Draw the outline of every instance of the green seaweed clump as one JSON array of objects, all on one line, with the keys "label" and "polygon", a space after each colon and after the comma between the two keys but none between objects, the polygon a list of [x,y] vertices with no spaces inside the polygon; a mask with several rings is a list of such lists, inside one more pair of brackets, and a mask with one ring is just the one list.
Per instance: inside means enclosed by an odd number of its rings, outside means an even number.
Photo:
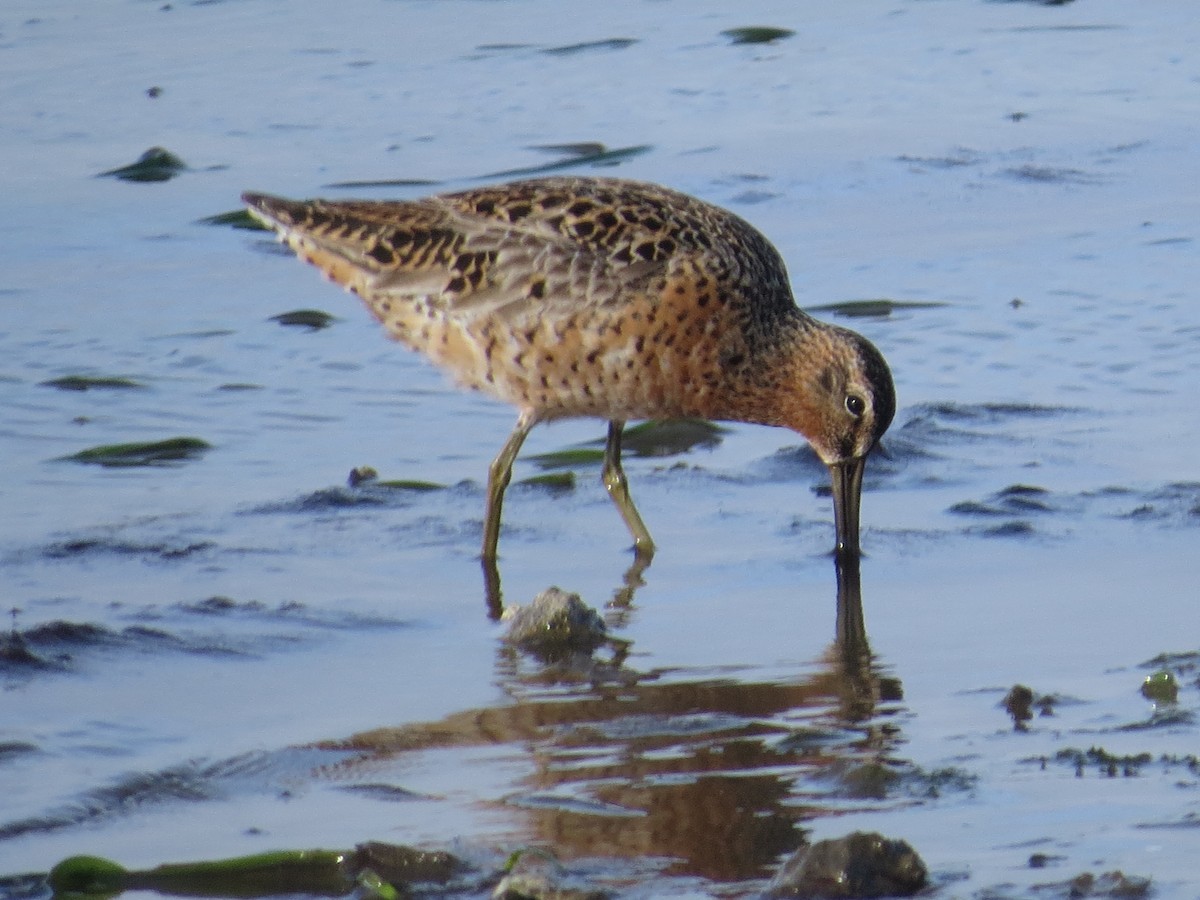
[{"label": "green seaweed clump", "polygon": [[422,493],[445,490],[448,485],[419,479],[388,479],[373,482],[371,486],[384,489]]},{"label": "green seaweed clump", "polygon": [[163,463],[184,461],[196,458],[206,450],[211,449],[211,445],[201,439],[192,437],[177,437],[155,442],[141,442],[101,445],[87,449],[63,458],[68,461],[112,467],[128,467],[157,465]]},{"label": "green seaweed clump", "polygon": [[1179,689],[1178,681],[1173,673],[1167,670],[1159,670],[1145,678],[1140,689],[1142,696],[1156,704],[1173,704],[1177,702]]},{"label": "green seaweed clump", "polygon": [[199,224],[215,226],[225,226],[245,230],[272,231],[269,227],[254,219],[246,209],[240,209],[201,218],[196,222]]},{"label": "green seaweed clump", "polygon": [[734,44],[751,44],[772,43],[793,36],[795,32],[789,29],[767,26],[748,26],[730,29],[720,32],[723,36],[729,39]]},{"label": "green seaweed clump", "polygon": [[402,479],[380,480],[376,469],[370,466],[359,466],[350,471],[347,481],[348,485],[352,488],[362,487],[415,492],[429,492],[447,489],[445,484],[417,479]]},{"label": "green seaweed clump", "polygon": [[187,166],[181,158],[161,147],[152,147],[144,152],[134,163],[100,173],[100,177],[114,177],[127,181],[147,183],[167,181],[186,170]]},{"label": "green seaweed clump", "polygon": [[146,871],[130,871],[110,860],[93,856],[75,856],[59,862],[49,873],[48,882],[56,895],[111,896],[127,890],[145,890],[199,897],[248,897],[292,893],[338,895],[348,892],[348,875],[344,868],[346,854],[337,851],[299,850],[271,852],[215,861],[167,864]]},{"label": "green seaweed clump", "polygon": [[603,449],[595,447],[574,447],[530,456],[529,459],[543,469],[568,468],[572,467],[599,464],[605,458]]},{"label": "green seaweed clump", "polygon": [[56,894],[111,895],[124,890],[128,873],[123,867],[116,863],[100,857],[81,855],[68,858],[57,864],[50,872],[47,880],[49,885]]},{"label": "green seaweed clump", "polygon": [[148,870],[131,871],[103,857],[83,855],[71,857],[55,865],[46,880],[56,896],[109,898],[127,891],[148,891],[166,895],[217,898],[246,898],[290,895],[340,897],[352,895],[359,900],[391,900],[410,895],[412,884],[426,883],[444,885],[469,872],[464,863],[448,853],[371,842],[348,852],[317,849],[272,851],[233,858],[182,863],[167,863]]},{"label": "green seaweed clump", "polygon": [[269,317],[271,321],[275,321],[284,326],[292,326],[305,327],[315,331],[328,327],[336,320],[334,316],[324,311],[312,309],[303,309],[286,312]]}]

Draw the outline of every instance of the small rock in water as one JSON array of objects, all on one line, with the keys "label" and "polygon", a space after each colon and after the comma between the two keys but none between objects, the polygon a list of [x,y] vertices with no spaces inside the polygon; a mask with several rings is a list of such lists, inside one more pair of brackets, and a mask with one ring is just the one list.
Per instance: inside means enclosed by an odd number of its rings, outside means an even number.
[{"label": "small rock in water", "polygon": [[765,896],[773,898],[874,898],[913,895],[927,885],[927,869],[920,857],[906,841],[889,839],[877,833],[854,832],[842,838],[822,841],[803,847],[790,857],[768,887]]},{"label": "small rock in water", "polygon": [[428,851],[400,845],[371,841],[357,846],[355,853],[355,867],[359,869],[370,869],[389,882],[402,886],[406,894],[415,883],[447,884],[468,871],[467,864],[446,851]]},{"label": "small rock in water", "polygon": [[1028,730],[1027,722],[1033,718],[1032,708],[1035,698],[1034,691],[1021,683],[1012,687],[1005,696],[1001,704],[1013,719],[1014,730],[1023,731]]},{"label": "small rock in water", "polygon": [[554,859],[547,854],[534,850],[519,851],[510,859],[509,870],[495,887],[492,894],[492,900],[603,900],[608,896],[605,892],[591,889],[584,885],[569,884],[570,879]]},{"label": "small rock in water", "polygon": [[606,640],[607,632],[603,620],[595,610],[583,603],[579,595],[568,593],[555,586],[542,591],[528,606],[511,605],[505,610],[503,619],[509,623],[505,640],[522,648],[543,654],[567,651],[581,651],[590,652]]},{"label": "small rock in water", "polygon": [[350,487],[357,487],[362,484],[379,480],[377,470],[370,466],[365,465],[356,467],[350,471],[347,481]]}]

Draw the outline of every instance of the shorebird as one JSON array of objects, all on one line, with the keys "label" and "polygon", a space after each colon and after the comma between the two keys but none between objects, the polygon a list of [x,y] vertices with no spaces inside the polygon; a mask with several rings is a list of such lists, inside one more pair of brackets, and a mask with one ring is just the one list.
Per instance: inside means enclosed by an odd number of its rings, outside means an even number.
[{"label": "shorebird", "polygon": [[831,472],[838,558],[859,557],[859,511],[865,459],[894,418],[895,396],[891,373],[881,353],[861,334],[813,319],[796,306],[781,255],[756,228],[728,211],[664,187],[617,178],[556,177],[520,181],[407,201],[296,201],[255,193],[242,195],[250,211],[299,256],[360,297],[394,337],[450,371],[461,383],[513,404],[519,412],[516,426],[489,468],[482,551],[484,563],[496,560],[503,498],[519,448],[536,423],[567,417],[599,417],[609,422],[601,477],[635,541],[638,556],[650,557],[655,545],[631,498],[621,463],[621,432],[627,420],[693,417],[781,426],[802,434]]}]

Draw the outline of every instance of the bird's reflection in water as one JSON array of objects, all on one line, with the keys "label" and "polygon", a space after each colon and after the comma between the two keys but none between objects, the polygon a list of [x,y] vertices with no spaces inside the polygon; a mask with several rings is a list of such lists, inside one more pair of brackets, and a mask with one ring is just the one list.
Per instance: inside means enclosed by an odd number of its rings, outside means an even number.
[{"label": "bird's reflection in water", "polygon": [[900,683],[882,674],[866,642],[858,563],[838,563],[837,635],[824,655],[791,678],[756,681],[743,676],[689,678],[686,671],[640,671],[627,666],[627,647],[615,642],[599,653],[538,660],[506,645],[499,652],[496,673],[511,703],[456,714],[438,723],[372,731],[338,744],[341,749],[358,749],[374,763],[407,750],[483,744],[508,745],[527,757],[532,766],[504,797],[485,800],[509,814],[531,844],[549,846],[560,856],[671,858],[670,873],[724,881],[763,877],[779,857],[803,842],[805,821],[879,799],[871,796],[869,772],[888,767],[899,740]]}]

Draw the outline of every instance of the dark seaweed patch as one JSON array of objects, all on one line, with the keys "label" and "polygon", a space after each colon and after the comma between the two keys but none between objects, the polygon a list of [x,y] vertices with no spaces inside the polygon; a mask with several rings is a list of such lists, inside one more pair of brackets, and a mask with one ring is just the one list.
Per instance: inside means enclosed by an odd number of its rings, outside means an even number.
[{"label": "dark seaweed patch", "polygon": [[1055,508],[1048,502],[1049,493],[1046,489],[1028,485],[1016,484],[1005,488],[995,493],[985,501],[964,501],[953,505],[949,508],[950,512],[961,515],[992,517],[999,517],[1037,513],[1054,512]]},{"label": "dark seaweed patch", "polygon": [[388,491],[374,491],[361,488],[332,487],[318,490],[290,500],[277,501],[259,505],[248,510],[252,513],[305,513],[351,509],[359,507],[375,507],[388,505]]},{"label": "dark seaweed patch", "polygon": [[1011,521],[980,530],[985,537],[1027,537],[1035,534],[1035,528],[1031,523],[1023,521]]},{"label": "dark seaweed patch", "polygon": [[978,164],[982,161],[980,155],[970,150],[962,149],[951,155],[936,157],[918,157],[903,155],[897,157],[897,161],[919,168],[946,169],[959,168]]},{"label": "dark seaweed patch", "polygon": [[1200,829],[1200,815],[1193,813],[1187,813],[1179,819],[1171,821],[1156,822],[1150,823],[1139,823],[1133,827],[1141,829]]},{"label": "dark seaweed patch", "polygon": [[282,313],[269,317],[269,321],[274,321],[283,326],[306,328],[310,330],[320,330],[328,327],[337,320],[333,315],[323,311],[314,309],[301,309]]},{"label": "dark seaweed patch", "polygon": [[[295,601],[286,601],[273,605],[257,600],[237,600],[224,596],[212,596],[199,600],[180,603],[171,608],[185,614],[205,618],[255,622],[293,626],[297,625],[336,631],[368,631],[405,628],[411,624],[406,620],[383,616],[354,613],[338,608],[316,609]],[[294,642],[293,638],[283,637],[283,641]]]},{"label": "dark seaweed patch", "polygon": [[64,668],[63,661],[45,657],[32,649],[22,634],[14,629],[10,633],[0,636],[0,673],[15,674],[21,672],[39,670],[54,670]]},{"label": "dark seaweed patch", "polygon": [[625,428],[622,437],[622,448],[640,457],[661,457],[678,455],[697,448],[711,449],[718,445],[729,429],[703,419],[674,419],[661,421],[651,421]]},{"label": "dark seaweed patch", "polygon": [[596,151],[589,153],[568,152],[565,158],[544,164],[489,173],[479,179],[511,178],[546,173],[581,166],[599,167],[604,166],[614,166],[652,150],[652,145],[638,145],[622,148],[608,149],[602,144],[588,145]]},{"label": "dark seaweed patch", "polygon": [[1195,725],[1196,717],[1192,711],[1167,704],[1158,704],[1148,719],[1127,723],[1119,727],[1117,731],[1131,732],[1172,728]]},{"label": "dark seaweed patch", "polygon": [[395,785],[380,783],[362,783],[339,786],[338,790],[388,802],[405,802],[414,800],[427,799],[426,796]]},{"label": "dark seaweed patch", "polygon": [[4,741],[0,743],[0,765],[9,760],[38,753],[41,750],[34,744],[22,741]]},{"label": "dark seaweed patch", "polygon": [[827,312],[847,318],[885,318],[898,311],[914,309],[925,309],[945,307],[947,303],[935,301],[900,301],[887,298],[877,298],[845,301],[809,307],[809,312]]},{"label": "dark seaweed patch", "polygon": [[1185,652],[1164,652],[1140,664],[1138,667],[1152,669],[1172,669],[1179,674],[1192,673],[1200,670],[1200,651],[1189,651]]},{"label": "dark seaweed patch", "polygon": [[259,612],[265,608],[263,604],[257,601],[244,601],[240,602],[224,596],[214,596],[192,603],[184,603],[179,606],[180,610],[206,615],[221,615],[237,611],[247,611]]},{"label": "dark seaweed patch", "polygon": [[[547,152],[562,156],[581,158],[595,157],[608,152],[606,146],[601,142],[584,141],[582,142],[530,145],[529,149]],[[587,211],[573,212],[574,215],[581,215]]]},{"label": "dark seaweed patch", "polygon": [[214,549],[216,545],[210,541],[183,543],[157,542],[145,543],[107,538],[74,538],[52,543],[43,549],[42,554],[45,558],[58,560],[100,555],[110,555],[134,558],[147,558],[168,561],[182,559]]},{"label": "dark seaweed patch", "polygon": [[993,516],[1000,517],[1008,515],[1006,511],[994,507],[978,501],[962,501],[951,506],[948,511],[956,514],[963,515],[989,517]]},{"label": "dark seaweed patch", "polygon": [[90,791],[78,797],[74,802],[47,814],[0,824],[0,840],[12,839],[26,834],[45,833],[128,814],[141,808],[171,801],[201,801],[219,797],[219,791],[213,780],[214,767],[203,768],[193,765],[183,765],[153,773],[137,773],[126,777],[109,786]]},{"label": "dark seaweed patch", "polygon": [[628,38],[611,38],[545,48],[539,51],[549,55],[561,56],[574,55],[587,52],[621,50],[637,43],[636,39]]},{"label": "dark seaweed patch", "polygon": [[21,631],[14,630],[0,639],[0,673],[12,675],[35,671],[70,671],[80,654],[109,649],[146,650],[178,650],[186,652],[210,652],[211,647],[195,646],[162,630],[140,626],[132,626],[118,631],[96,624],[56,620]]},{"label": "dark seaweed patch", "polygon": [[129,378],[110,376],[99,376],[71,375],[40,382],[42,386],[53,387],[60,390],[81,392],[93,389],[140,389],[146,386]]},{"label": "dark seaweed patch", "polygon": [[1061,167],[1043,166],[1032,164],[1026,164],[1006,169],[1004,174],[1023,181],[1042,184],[1069,184],[1082,185],[1099,184],[1103,180],[1098,177],[1078,169]]},{"label": "dark seaweed patch", "polygon": [[[393,178],[389,179],[375,179],[351,180],[329,183],[323,187],[334,189],[350,189],[408,187],[434,187],[442,183],[436,180],[408,178]],[[268,230],[264,225],[264,230]]]}]

